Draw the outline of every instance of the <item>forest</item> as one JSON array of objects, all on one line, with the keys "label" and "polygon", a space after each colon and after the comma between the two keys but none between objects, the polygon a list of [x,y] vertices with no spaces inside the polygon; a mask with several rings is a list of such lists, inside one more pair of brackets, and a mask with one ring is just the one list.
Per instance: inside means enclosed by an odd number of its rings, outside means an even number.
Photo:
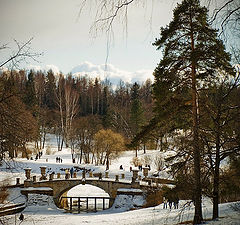
[{"label": "forest", "polygon": [[6,151],[11,158],[17,157],[19,151],[27,155],[26,143],[30,141],[35,142],[35,145],[39,152],[44,147],[46,134],[49,133],[56,135],[58,142],[58,150],[61,151],[63,144],[70,147],[73,151],[81,153],[80,161],[90,162],[89,155],[92,151],[93,139],[95,134],[102,129],[110,129],[124,138],[125,142],[129,142],[140,129],[151,118],[153,101],[152,96],[152,82],[149,80],[142,84],[129,84],[121,81],[114,91],[111,84],[108,80],[102,81],[97,78],[91,79],[86,76],[80,77],[75,77],[71,75],[64,76],[63,74],[54,75],[51,70],[46,72],[38,71],[26,71],[22,70],[18,71],[15,70],[2,73],[1,78],[1,117],[1,151],[1,160],[5,157]]}]

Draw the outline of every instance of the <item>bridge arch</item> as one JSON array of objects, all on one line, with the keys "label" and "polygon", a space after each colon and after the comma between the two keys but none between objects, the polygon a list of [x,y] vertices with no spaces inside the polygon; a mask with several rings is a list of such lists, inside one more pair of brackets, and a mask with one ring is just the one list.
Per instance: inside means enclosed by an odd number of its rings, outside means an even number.
[{"label": "bridge arch", "polygon": [[91,184],[84,184],[86,185],[79,184],[81,185],[76,185],[76,186],[68,190],[67,195],[69,197],[75,198],[78,197],[104,197],[108,198],[110,197],[108,193],[103,190],[103,189],[98,187]]},{"label": "bridge arch", "polygon": [[62,196],[65,197],[67,196],[67,192],[72,188],[80,184],[89,184],[100,188],[104,190],[111,198],[115,199],[115,198],[117,194],[117,189],[122,188],[129,188],[133,187],[131,183],[122,182],[110,180],[105,180],[93,179],[95,178],[89,179],[65,179],[64,180],[60,179],[43,181],[38,182],[34,183],[32,182],[28,184],[26,182],[25,187],[29,186],[34,187],[48,187],[52,188],[53,192],[53,197],[56,205],[59,206],[60,199]]}]

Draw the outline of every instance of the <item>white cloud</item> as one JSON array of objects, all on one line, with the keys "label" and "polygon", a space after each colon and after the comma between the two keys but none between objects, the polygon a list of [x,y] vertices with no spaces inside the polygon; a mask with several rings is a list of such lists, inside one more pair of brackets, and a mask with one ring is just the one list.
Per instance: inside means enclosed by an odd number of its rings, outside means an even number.
[{"label": "white cloud", "polygon": [[[120,80],[130,83],[138,82],[140,83],[145,82],[145,81],[150,78],[153,82],[153,77],[152,72],[154,71],[150,70],[144,69],[132,72],[123,70],[120,69],[111,64],[106,65],[104,64],[97,65],[87,61],[85,61],[72,69],[71,72],[74,76],[84,76],[86,75],[91,78],[95,78],[97,77],[101,79],[102,80],[106,79],[106,78],[110,80],[113,85],[118,85]],[[53,65],[47,65],[40,67],[42,66],[36,65],[30,65],[29,64],[28,69],[33,69],[36,71],[40,70],[44,71],[48,71],[50,68],[54,73],[55,75],[59,74],[59,69],[57,66]]]},{"label": "white cloud", "polygon": [[133,72],[122,70],[118,68],[111,64],[106,65],[102,64],[100,65],[96,65],[90,62],[86,61],[72,69],[71,73],[76,76],[82,76],[87,75],[91,78],[99,77],[102,81],[106,78],[107,78],[114,84],[118,84],[121,79],[125,82],[133,83],[134,82],[138,82],[140,83],[145,81],[150,78],[152,81],[153,79],[152,70],[140,70]]},{"label": "white cloud", "polygon": [[30,65],[26,68],[29,70],[31,70],[40,71],[42,69],[41,66],[34,65]]},{"label": "white cloud", "polygon": [[59,74],[59,72],[60,72],[58,67],[54,65],[46,65],[45,68],[46,72],[47,71],[51,69],[52,70],[54,74]]},{"label": "white cloud", "polygon": [[54,74],[59,74],[59,68],[55,65],[46,65],[42,67],[38,65],[30,65],[26,68],[29,70],[32,69],[36,71],[41,71],[39,70],[46,71],[47,71],[51,69],[52,70]]}]

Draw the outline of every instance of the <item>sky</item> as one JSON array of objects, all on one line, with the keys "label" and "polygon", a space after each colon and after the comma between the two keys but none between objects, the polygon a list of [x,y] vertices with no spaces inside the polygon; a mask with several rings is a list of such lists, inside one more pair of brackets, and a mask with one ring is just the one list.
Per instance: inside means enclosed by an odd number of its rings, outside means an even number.
[{"label": "sky", "polygon": [[8,49],[0,50],[0,61],[6,59],[16,47],[14,43],[14,39],[22,43],[32,38],[31,48],[33,52],[44,53],[41,57],[37,58],[38,62],[29,60],[28,62],[19,66],[26,69],[32,68],[46,70],[51,68],[56,72],[62,71],[65,74],[78,72],[79,75],[88,74],[91,76],[107,77],[116,81],[119,79],[129,82],[139,81],[140,82],[144,81],[148,78],[152,78],[152,72],[160,60],[162,54],[152,44],[159,35],[160,27],[169,23],[172,17],[172,11],[179,1],[175,0],[162,0],[152,1],[148,0],[148,4],[131,5],[128,12],[127,36],[120,21],[114,21],[114,39],[111,43],[107,64],[109,64],[106,71],[105,65],[107,54],[107,41],[105,32],[99,33],[95,38],[90,32],[90,28],[94,20],[95,12],[94,4],[95,0],[87,0],[93,3],[91,7],[87,5],[79,16],[82,0],[20,0],[0,0],[0,23],[1,31],[0,44],[8,44]]}]

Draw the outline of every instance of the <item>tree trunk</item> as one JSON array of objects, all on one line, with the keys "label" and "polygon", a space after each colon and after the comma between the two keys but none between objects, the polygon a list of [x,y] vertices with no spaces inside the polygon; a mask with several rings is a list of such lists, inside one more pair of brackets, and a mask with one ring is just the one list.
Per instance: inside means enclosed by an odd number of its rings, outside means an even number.
[{"label": "tree trunk", "polygon": [[[155,144],[155,148],[157,151],[159,144],[159,140],[160,139],[156,138]],[[161,152],[161,149],[160,150]]]},{"label": "tree trunk", "polygon": [[45,146],[46,136],[46,132],[44,128],[43,140],[42,144],[42,148],[43,150]]},{"label": "tree trunk", "polygon": [[[94,162],[95,157],[94,153],[92,153],[92,157],[91,164],[95,163]],[[96,160],[95,161],[96,163]]]},{"label": "tree trunk", "polygon": [[219,217],[219,211],[218,207],[219,203],[219,176],[220,158],[220,140],[219,129],[220,129],[218,126],[216,137],[216,157],[214,173],[213,190],[213,217],[211,218],[215,219]]},{"label": "tree trunk", "polygon": [[215,168],[214,176],[213,193],[213,215],[212,219],[215,219],[219,217],[219,211],[218,207],[219,203],[219,168]]},{"label": "tree trunk", "polygon": [[107,155],[106,158],[106,170],[109,170],[109,155]]},{"label": "tree trunk", "polygon": [[81,145],[80,156],[80,165],[82,163],[83,151],[83,149]]},{"label": "tree trunk", "polygon": [[[192,91],[192,108],[193,138],[193,145],[194,167],[194,193],[195,211],[193,224],[199,224],[203,221],[202,214],[202,198],[201,200],[202,194],[201,180],[200,159],[200,151],[199,147],[198,128],[198,121],[197,98],[196,77],[196,65],[194,55],[193,53],[192,56],[191,71]],[[190,31],[191,41],[191,47],[192,53],[196,52],[195,51],[194,37],[192,25],[192,17],[190,13],[191,33]]]},{"label": "tree trunk", "polygon": [[56,134],[57,142],[58,147],[58,151],[60,151],[60,140],[61,142],[60,137],[61,137],[60,134]]},{"label": "tree trunk", "polygon": [[161,135],[160,140],[160,152],[163,152],[163,137]]},{"label": "tree trunk", "polygon": [[42,137],[41,136],[43,135],[40,135],[39,140],[40,149],[42,149]]},{"label": "tree trunk", "polygon": [[62,150],[64,141],[62,137],[62,139],[60,149],[61,152]]}]

